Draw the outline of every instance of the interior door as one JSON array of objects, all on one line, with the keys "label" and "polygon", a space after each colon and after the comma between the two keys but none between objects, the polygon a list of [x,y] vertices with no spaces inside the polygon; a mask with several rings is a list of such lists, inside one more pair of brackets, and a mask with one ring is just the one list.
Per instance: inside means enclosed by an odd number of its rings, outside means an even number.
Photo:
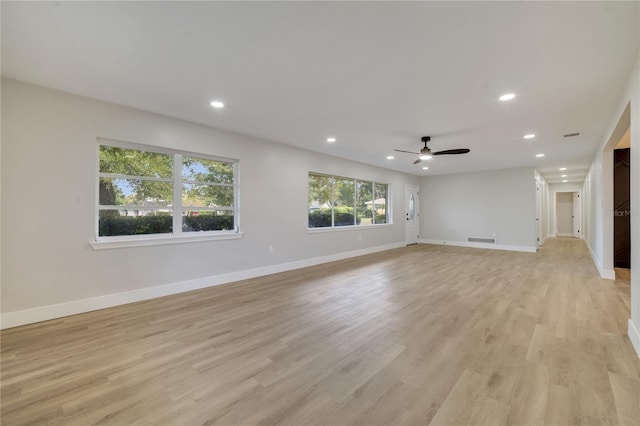
[{"label": "interior door", "polygon": [[573,223],[573,236],[579,238],[581,237],[581,217],[580,200],[580,196],[578,192],[573,192],[573,213],[572,217]]},{"label": "interior door", "polygon": [[418,243],[419,233],[419,195],[418,186],[412,185],[405,185],[405,239],[407,245]]}]

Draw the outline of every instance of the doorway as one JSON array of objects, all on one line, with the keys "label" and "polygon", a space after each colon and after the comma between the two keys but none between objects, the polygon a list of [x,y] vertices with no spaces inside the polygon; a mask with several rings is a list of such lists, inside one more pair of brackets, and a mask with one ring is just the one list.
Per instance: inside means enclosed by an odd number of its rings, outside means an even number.
[{"label": "doorway", "polygon": [[555,222],[556,226],[556,236],[581,238],[581,212],[580,193],[576,191],[571,192],[556,192],[555,206],[556,214]]},{"label": "doorway", "polygon": [[614,249],[614,268],[631,268],[631,237],[630,174],[630,148],[622,148],[620,149],[614,149]]},{"label": "doorway", "polygon": [[405,240],[407,245],[416,244],[418,243],[419,233],[419,193],[418,186],[406,184],[405,188]]}]

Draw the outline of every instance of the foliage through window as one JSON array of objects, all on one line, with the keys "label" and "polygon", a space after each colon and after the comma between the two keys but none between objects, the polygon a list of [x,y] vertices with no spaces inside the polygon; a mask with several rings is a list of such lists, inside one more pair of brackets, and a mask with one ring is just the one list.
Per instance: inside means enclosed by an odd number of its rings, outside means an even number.
[{"label": "foliage through window", "polygon": [[156,234],[175,235],[193,235],[197,232],[214,232],[234,231],[237,227],[237,192],[236,161],[159,148],[113,141],[99,140],[98,213],[97,221],[98,237],[118,237]]},{"label": "foliage through window", "polygon": [[372,225],[388,223],[388,184],[313,173],[309,173],[308,188],[308,228],[319,228],[367,225]]}]

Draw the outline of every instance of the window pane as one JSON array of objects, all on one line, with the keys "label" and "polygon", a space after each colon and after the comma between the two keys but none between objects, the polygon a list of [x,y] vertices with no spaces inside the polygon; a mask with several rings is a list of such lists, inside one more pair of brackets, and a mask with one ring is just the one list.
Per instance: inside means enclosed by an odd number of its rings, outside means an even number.
[{"label": "window pane", "polygon": [[182,167],[182,176],[183,180],[205,182],[228,184],[233,184],[233,163],[222,162],[218,161],[203,159],[184,157]]},{"label": "window pane", "polygon": [[173,199],[173,191],[172,184],[168,182],[163,182],[129,179],[100,178],[99,185],[99,199],[100,205],[124,205],[147,206],[171,206]]},{"label": "window pane", "polygon": [[234,187],[209,185],[191,184],[183,184],[182,197],[182,207],[234,207]]},{"label": "window pane", "polygon": [[356,206],[357,220],[357,224],[362,225],[369,225],[373,223],[373,182],[357,181],[357,202]]},{"label": "window pane", "polygon": [[335,196],[334,217],[334,226],[351,226],[355,225],[354,205],[355,203],[355,183],[353,179],[337,178],[336,177],[334,191]]},{"label": "window pane", "polygon": [[99,236],[115,236],[136,235],[153,234],[172,233],[172,212],[160,210],[151,211],[145,210],[99,210]]},{"label": "window pane", "polygon": [[100,146],[100,172],[133,176],[164,178],[171,178],[173,173],[172,167],[173,159],[172,155],[108,146]]},{"label": "window pane", "polygon": [[182,218],[182,232],[188,232],[215,231],[233,230],[235,229],[233,212],[197,211],[184,211]]},{"label": "window pane", "polygon": [[387,184],[379,184],[375,183],[375,193],[374,208],[375,214],[374,223],[378,224],[387,223],[387,211],[386,207],[387,203]]},{"label": "window pane", "polygon": [[310,173],[308,184],[308,224],[309,228],[328,227],[332,227],[332,179],[328,176],[316,175]]}]

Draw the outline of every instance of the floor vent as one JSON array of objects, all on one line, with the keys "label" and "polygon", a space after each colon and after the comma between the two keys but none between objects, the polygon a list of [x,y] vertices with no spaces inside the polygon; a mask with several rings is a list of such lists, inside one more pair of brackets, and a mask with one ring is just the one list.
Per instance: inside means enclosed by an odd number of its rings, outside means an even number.
[{"label": "floor vent", "polygon": [[468,237],[468,242],[484,243],[488,243],[495,244],[496,242],[495,238],[486,238],[472,237]]}]

